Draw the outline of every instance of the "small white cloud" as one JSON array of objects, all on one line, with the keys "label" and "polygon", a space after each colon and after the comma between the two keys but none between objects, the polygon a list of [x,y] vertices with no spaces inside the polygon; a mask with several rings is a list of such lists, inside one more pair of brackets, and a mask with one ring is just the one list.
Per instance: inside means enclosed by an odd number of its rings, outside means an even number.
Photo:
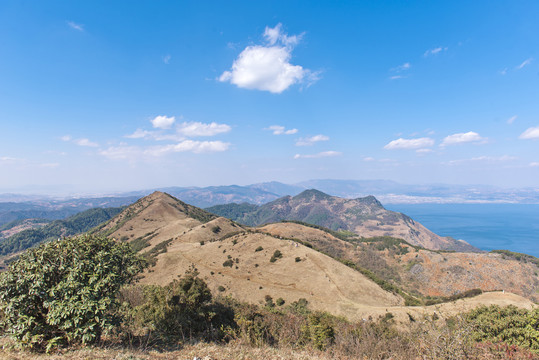
[{"label": "small white cloud", "polygon": [[407,62],[403,64],[395,67],[391,69],[390,70],[390,71],[395,72],[400,72],[408,70],[411,68],[411,64],[408,62]]},{"label": "small white cloud", "polygon": [[100,145],[94,142],[93,142],[86,138],[82,138],[80,139],[76,139],[72,141],[77,145],[87,147],[97,147]]},{"label": "small white cloud", "polygon": [[266,130],[270,130],[275,135],[290,135],[294,134],[298,132],[298,129],[295,128],[286,130],[284,126],[277,125],[273,125],[263,129]]},{"label": "small white cloud", "polygon": [[1,157],[0,158],[0,163],[7,164],[9,164],[22,161],[24,159],[20,159],[7,156],[3,156]]},{"label": "small white cloud", "polygon": [[531,167],[539,167],[539,162],[532,162],[528,165]]},{"label": "small white cloud", "polygon": [[67,142],[71,142],[75,144],[80,146],[93,147],[97,147],[100,145],[96,143],[89,140],[90,139],[84,138],[75,139],[71,136],[69,135],[65,135],[60,138],[63,141]]},{"label": "small white cloud", "polygon": [[305,138],[301,138],[296,142],[296,146],[309,146],[313,145],[317,142],[324,141],[328,141],[330,137],[323,135],[319,134],[314,136]]},{"label": "small white cloud", "polygon": [[448,49],[448,47],[438,47],[431,49],[427,50],[424,54],[425,57],[432,55],[436,55],[442,52],[443,51],[447,51]]},{"label": "small white cloud", "polygon": [[126,138],[136,139],[152,137],[152,135],[155,133],[150,131],[145,130],[138,128],[140,129],[136,129],[134,133],[127,135],[123,136]]},{"label": "small white cloud", "polygon": [[531,127],[524,131],[519,137],[521,139],[539,139],[539,126],[535,127]]},{"label": "small white cloud", "polygon": [[170,117],[160,115],[151,120],[151,122],[154,128],[167,129],[168,129],[172,126],[175,121],[175,117],[174,116]]},{"label": "small white cloud", "polygon": [[402,149],[417,149],[430,147],[434,145],[434,140],[425,136],[424,138],[408,139],[399,138],[390,142],[383,148],[389,150]]},{"label": "small white cloud", "polygon": [[222,82],[229,82],[241,88],[255,90],[268,91],[272,93],[281,93],[294,84],[304,82],[308,85],[318,80],[318,74],[306,69],[299,65],[292,65],[290,61],[293,48],[300,40],[302,36],[289,36],[282,31],[280,23],[274,28],[270,28],[266,27],[264,34],[267,44],[250,46],[245,48],[234,61],[231,70],[223,72],[218,80]]},{"label": "small white cloud", "polygon": [[502,75],[506,75],[508,70],[508,68],[505,68],[501,70],[498,72]]},{"label": "small white cloud", "polygon": [[389,79],[392,80],[396,80],[406,78],[406,76],[398,75],[393,75],[395,76],[390,76]]},{"label": "small white cloud", "polygon": [[524,68],[524,67],[532,63],[533,58],[529,58],[525,60],[522,63],[514,68],[517,70],[520,70]]},{"label": "small white cloud", "polygon": [[84,28],[82,24],[78,24],[72,21],[67,21],[67,25],[73,29],[79,31],[83,32],[84,30]]},{"label": "small white cloud", "polygon": [[487,156],[481,156],[468,159],[453,160],[446,163],[449,165],[458,165],[463,163],[478,162],[495,163],[513,161],[518,159],[517,157],[506,155],[504,155],[499,157]]},{"label": "small white cloud", "polygon": [[515,115],[511,117],[507,120],[508,125],[509,124],[513,124],[516,119],[517,119],[517,115]]},{"label": "small white cloud", "polygon": [[146,148],[135,146],[130,146],[123,144],[117,146],[113,146],[99,151],[99,154],[113,160],[128,160],[135,161],[147,158],[153,158],[165,156],[171,153],[184,152],[188,152],[200,154],[205,153],[222,152],[228,150],[231,144],[220,141],[203,141],[185,140],[175,144],[161,145],[148,147]]},{"label": "small white cloud", "polygon": [[432,151],[432,149],[424,148],[420,149],[418,149],[417,148],[416,153],[420,154],[424,154],[431,153]]},{"label": "small white cloud", "polygon": [[228,124],[220,124],[213,122],[208,124],[199,122],[185,122],[178,125],[177,130],[178,133],[187,137],[212,136],[222,133],[230,132],[231,128]]},{"label": "small white cloud", "polygon": [[290,46],[292,47],[298,44],[304,34],[289,36],[282,31],[282,24],[280,23],[273,28],[267,27],[265,28],[264,37],[269,45],[272,46],[279,42],[286,46]]},{"label": "small white cloud", "polygon": [[294,159],[308,158],[316,158],[333,157],[342,155],[342,153],[341,152],[333,151],[326,151],[315,154],[303,154],[305,155],[300,154],[296,154],[294,157]]},{"label": "small white cloud", "polygon": [[375,160],[375,158],[371,157],[363,157],[363,161],[368,162],[376,161]]},{"label": "small white cloud", "polygon": [[171,59],[171,55],[166,55],[163,57],[163,61],[165,64],[169,64]]},{"label": "small white cloud", "polygon": [[456,144],[475,142],[476,143],[481,142],[485,142],[486,140],[487,139],[481,137],[478,133],[470,131],[471,132],[463,133],[458,133],[445,137],[441,145],[439,146],[444,146]]}]

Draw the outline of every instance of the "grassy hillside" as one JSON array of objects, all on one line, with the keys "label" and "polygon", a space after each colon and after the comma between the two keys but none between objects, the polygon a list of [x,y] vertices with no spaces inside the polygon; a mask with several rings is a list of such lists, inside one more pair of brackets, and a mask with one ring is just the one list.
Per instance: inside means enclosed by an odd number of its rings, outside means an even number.
[{"label": "grassy hillside", "polygon": [[7,255],[25,250],[39,243],[66,236],[71,236],[77,234],[83,233],[100,224],[109,220],[123,210],[123,208],[94,208],[76,214],[64,220],[56,220],[41,228],[25,230],[7,238],[0,243],[0,255]]}]

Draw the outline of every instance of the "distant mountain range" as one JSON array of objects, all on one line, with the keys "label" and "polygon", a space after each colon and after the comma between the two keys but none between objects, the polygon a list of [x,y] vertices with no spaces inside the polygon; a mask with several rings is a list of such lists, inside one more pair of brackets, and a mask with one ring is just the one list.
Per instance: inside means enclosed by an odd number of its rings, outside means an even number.
[{"label": "distant mountain range", "polygon": [[[305,190],[314,188],[330,195],[346,198],[356,198],[373,195],[384,204],[397,203],[518,203],[539,204],[539,188],[518,188],[512,189],[481,185],[455,185],[443,184],[407,185],[388,180],[351,180],[320,179],[305,181],[293,184],[287,184],[273,181],[242,186],[236,185],[201,187],[166,187],[111,194],[101,197],[89,197],[54,199],[46,196],[9,194],[0,194],[0,224],[17,219],[27,218],[26,214],[5,214],[3,203],[10,202],[11,211],[35,211],[34,217],[56,219],[68,216],[61,211],[72,210],[68,215],[93,207],[114,206],[123,206],[154,191],[166,192],[192,205],[204,208],[220,204],[235,203],[247,203],[261,205],[287,195],[294,196]],[[14,210],[13,203],[26,204],[26,208]],[[40,211],[56,211],[47,215],[36,213]]]}]

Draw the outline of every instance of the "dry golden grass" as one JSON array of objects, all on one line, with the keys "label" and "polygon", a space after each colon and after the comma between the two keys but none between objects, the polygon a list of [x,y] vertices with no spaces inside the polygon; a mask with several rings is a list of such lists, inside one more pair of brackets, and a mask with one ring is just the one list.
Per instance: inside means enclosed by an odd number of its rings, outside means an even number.
[{"label": "dry golden grass", "polygon": [[[62,360],[149,360],[153,359],[164,360],[191,360],[195,358],[205,360],[285,360],[325,360],[338,359],[334,355],[326,354],[316,350],[294,350],[289,348],[279,349],[266,346],[254,347],[237,343],[231,343],[223,345],[199,343],[184,346],[180,349],[161,352],[153,350],[145,351],[115,347],[91,347],[67,350],[51,354],[42,354],[6,349],[0,350],[0,359],[13,360],[28,360],[33,359]],[[9,343],[4,339],[4,344]]]}]

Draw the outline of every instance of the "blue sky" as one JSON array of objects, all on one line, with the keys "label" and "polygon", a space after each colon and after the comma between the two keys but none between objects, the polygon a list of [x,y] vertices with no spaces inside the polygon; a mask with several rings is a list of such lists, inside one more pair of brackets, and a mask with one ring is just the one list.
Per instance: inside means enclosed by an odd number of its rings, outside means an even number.
[{"label": "blue sky", "polygon": [[1,1],[0,10],[0,191],[39,191],[92,192],[126,190],[165,186],[194,186],[242,184],[276,180],[290,183],[315,178],[360,179],[388,179],[406,183],[487,184],[508,187],[536,186],[539,173],[539,1],[453,1],[449,2],[399,1],[348,2],[344,1],[229,1],[225,2],[185,1]]}]

